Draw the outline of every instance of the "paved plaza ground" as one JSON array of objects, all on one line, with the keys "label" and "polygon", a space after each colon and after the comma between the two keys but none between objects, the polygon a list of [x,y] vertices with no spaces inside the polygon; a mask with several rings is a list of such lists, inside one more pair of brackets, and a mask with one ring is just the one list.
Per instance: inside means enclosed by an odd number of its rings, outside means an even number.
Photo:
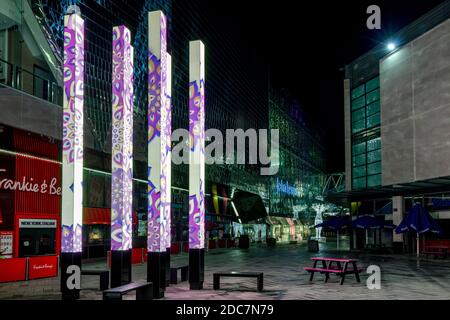
[{"label": "paved plaza ground", "polygon": [[[406,299],[450,299],[450,259],[440,260],[422,258],[418,261],[414,255],[377,255],[344,251],[325,250],[318,253],[309,253],[306,245],[278,245],[274,248],[269,248],[264,245],[254,246],[247,250],[233,249],[214,249],[205,254],[205,275],[204,290],[190,291],[188,282],[184,282],[168,287],[164,299],[200,300],[255,299],[263,300],[278,299],[324,300],[335,299],[359,300],[364,299],[374,300],[383,299],[391,300]],[[381,290],[369,290],[366,285],[367,273],[361,273],[361,283],[356,282],[354,275],[348,275],[343,285],[339,285],[339,277],[331,275],[329,283],[324,283],[322,275],[316,274],[313,282],[309,282],[309,276],[302,267],[313,265],[309,259],[314,256],[350,257],[359,259],[358,265],[365,268],[370,265],[378,265],[381,269]],[[59,277],[0,284],[0,299],[40,299],[45,300],[60,299],[59,284]],[[219,271],[253,271],[264,272],[264,291],[260,293],[256,291],[256,279],[236,278],[226,278],[221,281],[221,290],[213,290],[213,273]],[[100,280],[95,276],[82,276],[81,300],[102,300],[102,293],[98,289]],[[146,264],[133,265],[133,280],[146,279]],[[187,263],[188,254],[172,255],[172,265]],[[84,266],[91,268],[106,268],[106,261],[84,263]],[[135,299],[134,293],[130,293],[123,299]]]}]

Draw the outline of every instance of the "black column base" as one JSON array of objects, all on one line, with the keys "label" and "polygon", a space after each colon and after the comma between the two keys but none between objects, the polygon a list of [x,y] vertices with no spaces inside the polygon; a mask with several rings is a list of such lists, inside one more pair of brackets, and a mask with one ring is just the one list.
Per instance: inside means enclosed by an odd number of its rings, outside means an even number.
[{"label": "black column base", "polygon": [[118,287],[131,282],[132,278],[131,255],[131,249],[129,250],[111,250],[111,288]]},{"label": "black column base", "polygon": [[191,290],[199,290],[203,289],[204,275],[204,249],[189,249],[189,282]]},{"label": "black column base", "polygon": [[166,269],[165,267],[166,273],[165,277],[166,283],[166,287],[170,286],[170,263],[171,259],[170,248],[171,247],[167,248],[166,253],[165,263]]},{"label": "black column base", "polygon": [[147,252],[147,281],[152,282],[153,286],[153,296],[156,300],[164,297],[164,293],[166,285],[166,252]]},{"label": "black column base", "polygon": [[70,253],[61,253],[60,256],[60,284],[62,296],[62,300],[75,300],[80,299],[81,281],[81,260],[82,252]]}]

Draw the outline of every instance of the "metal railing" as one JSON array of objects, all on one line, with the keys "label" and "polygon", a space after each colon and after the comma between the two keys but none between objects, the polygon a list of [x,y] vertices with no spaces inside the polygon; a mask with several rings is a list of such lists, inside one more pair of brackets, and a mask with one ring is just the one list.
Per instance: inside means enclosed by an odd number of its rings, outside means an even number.
[{"label": "metal railing", "polygon": [[45,78],[37,75],[17,65],[15,65],[8,61],[0,59],[0,84],[2,84],[17,89],[21,91],[58,105],[62,105],[63,91],[61,87],[59,87],[57,83],[51,79]]}]

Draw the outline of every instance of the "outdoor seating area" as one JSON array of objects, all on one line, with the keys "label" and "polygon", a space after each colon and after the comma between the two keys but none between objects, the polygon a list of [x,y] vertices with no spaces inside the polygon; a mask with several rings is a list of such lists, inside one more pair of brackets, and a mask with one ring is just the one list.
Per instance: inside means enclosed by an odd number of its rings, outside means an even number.
[{"label": "outdoor seating area", "polygon": [[445,259],[448,255],[449,247],[445,246],[438,246],[434,245],[436,246],[429,246],[425,247],[425,251],[420,252],[425,255],[428,259],[428,256],[432,256],[435,258],[433,259],[441,258]]},{"label": "outdoor seating area", "polygon": [[[357,282],[359,283],[360,279],[359,275],[363,270],[362,268],[358,268],[356,259],[337,258],[323,257],[315,257],[310,259],[314,262],[312,267],[304,267],[304,270],[310,273],[310,281],[312,281],[315,273],[317,272],[325,275],[325,284],[329,279],[331,274],[337,275],[341,277],[340,283],[342,286],[345,280],[345,276],[350,274],[354,274]],[[352,267],[350,270],[348,267],[350,264]],[[322,266],[317,267],[318,263]]]}]

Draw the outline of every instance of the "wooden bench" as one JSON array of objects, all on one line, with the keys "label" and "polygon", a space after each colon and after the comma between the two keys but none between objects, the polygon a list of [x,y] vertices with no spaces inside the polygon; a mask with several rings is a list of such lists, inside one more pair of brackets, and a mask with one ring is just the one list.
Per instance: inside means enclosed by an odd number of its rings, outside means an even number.
[{"label": "wooden bench", "polygon": [[170,268],[170,284],[177,284],[178,282],[178,270],[181,270],[181,282],[189,280],[188,279],[188,274],[189,266],[187,265],[183,266],[173,267]]},{"label": "wooden bench", "polygon": [[152,283],[145,281],[141,281],[139,282],[133,282],[117,287],[113,288],[103,291],[103,300],[122,300],[122,296],[132,291],[136,290],[136,300],[149,300],[153,299]]},{"label": "wooden bench", "polygon": [[100,277],[100,290],[107,290],[109,287],[109,270],[82,270],[81,273],[83,275],[95,275]]},{"label": "wooden bench", "polygon": [[222,272],[220,273],[214,273],[213,276],[213,286],[214,290],[216,290],[220,289],[220,277],[253,277],[257,278],[257,289],[259,292],[263,291],[263,273],[261,272]]}]

